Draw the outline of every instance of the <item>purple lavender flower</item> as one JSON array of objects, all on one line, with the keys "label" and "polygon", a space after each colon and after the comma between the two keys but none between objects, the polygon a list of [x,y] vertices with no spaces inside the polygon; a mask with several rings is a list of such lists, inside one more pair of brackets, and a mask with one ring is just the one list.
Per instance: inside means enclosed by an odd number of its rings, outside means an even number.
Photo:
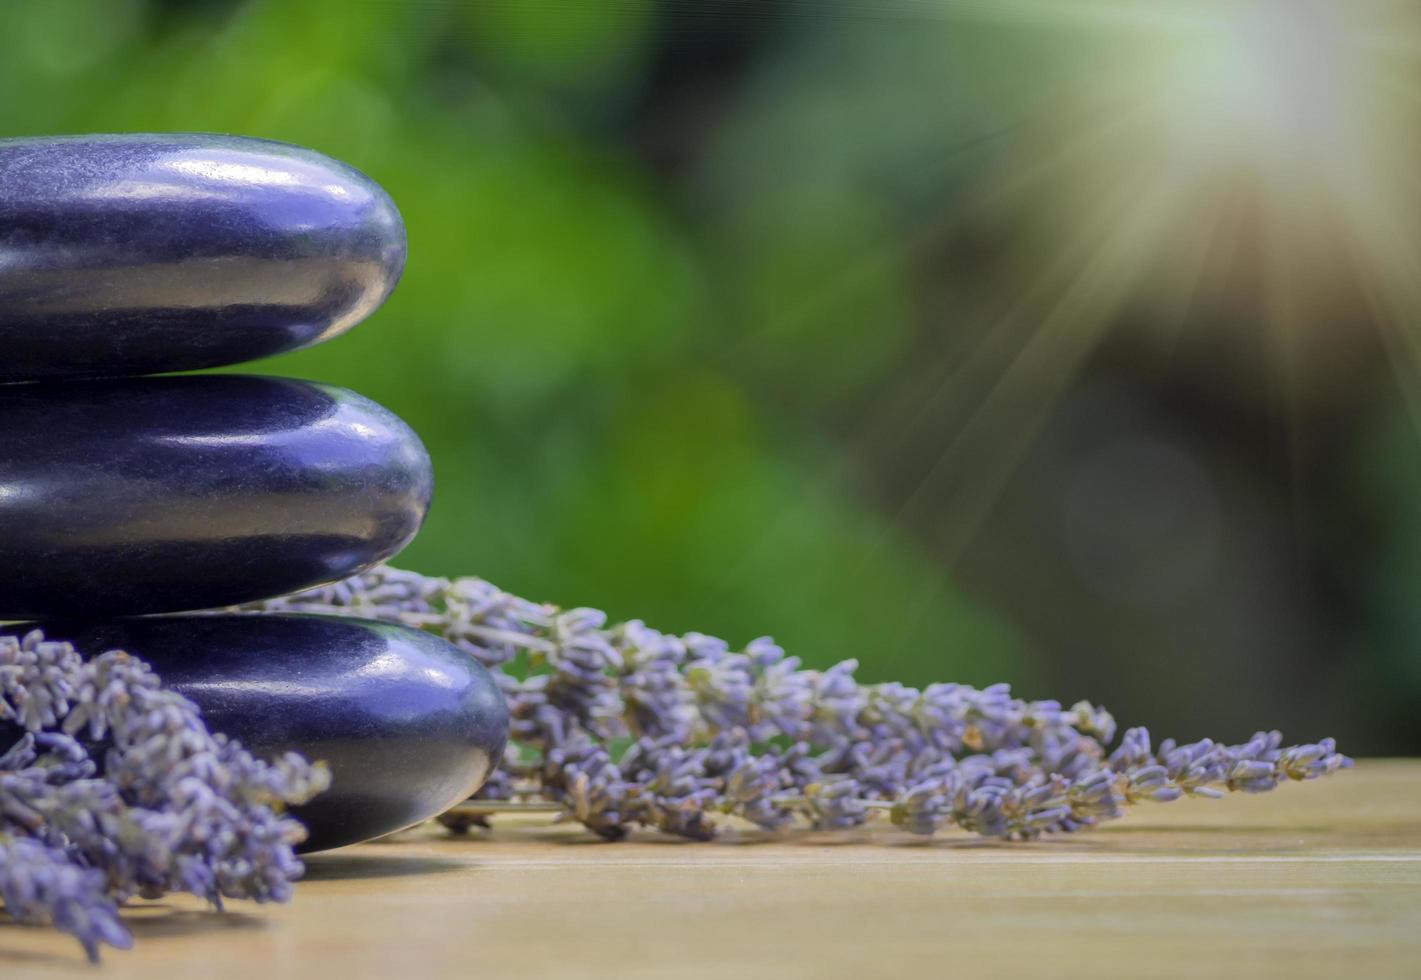
[{"label": "purple lavender flower", "polygon": [[[636,823],[696,838],[710,835],[709,814],[732,814],[774,830],[800,817],[819,827],[855,827],[876,813],[917,834],[952,825],[992,837],[1027,837],[1087,828],[1120,816],[1129,804],[1271,789],[1282,781],[1316,778],[1351,764],[1330,741],[1284,749],[1277,733],[1261,733],[1241,745],[1153,743],[1145,728],[1128,729],[1112,752],[1117,727],[1111,714],[1083,700],[1066,709],[1056,700],[1021,701],[1003,683],[980,690],[946,682],[918,690],[899,684],[859,685],[852,660],[822,671],[808,670],[766,637],[735,653],[724,641],[695,632],[674,638],[634,621],[610,628],[596,610],[561,611],[511,596],[478,579],[430,579],[384,567],[336,586],[262,604],[258,608],[352,611],[430,629],[459,644],[488,665],[529,666],[528,675],[502,674],[516,746],[480,800],[495,797],[553,800],[595,832],[615,839]],[[613,746],[632,744],[618,757]]]},{"label": "purple lavender flower", "polygon": [[764,829],[778,830],[788,826],[794,817],[794,809],[776,800],[790,784],[786,771],[779,758],[769,754],[757,755],[751,751],[748,736],[743,729],[734,729],[717,736],[706,751],[704,769],[707,778],[719,781],[719,809],[747,820]]},{"label": "purple lavender flower", "polygon": [[610,737],[619,733],[618,724],[621,714],[616,682],[610,674],[618,659],[613,647],[601,631],[606,615],[594,610],[576,609],[555,616],[549,634],[552,644],[545,656],[551,671],[544,692],[549,704],[566,713],[588,731],[601,737]]},{"label": "purple lavender flower", "polygon": [[803,788],[802,807],[815,829],[841,830],[860,826],[868,820],[871,812],[856,782],[849,777],[835,780],[811,783]]},{"label": "purple lavender flower", "polygon": [[1351,760],[1337,753],[1334,740],[1327,738],[1318,743],[1292,747],[1280,752],[1276,763],[1280,776],[1299,781],[1319,778],[1351,765]]},{"label": "purple lavender flower", "polygon": [[39,631],[33,631],[22,638],[0,637],[0,721],[14,721],[27,730],[53,727],[68,710],[74,681],[81,659],[70,645],[46,640]]},{"label": "purple lavender flower", "polygon": [[810,741],[820,745],[831,744],[840,738],[861,739],[867,734],[860,722],[867,700],[864,690],[854,679],[853,675],[859,666],[857,660],[846,660],[824,671],[809,674],[811,715]]},{"label": "purple lavender flower", "polygon": [[9,916],[19,922],[32,925],[50,925],[78,939],[90,960],[97,962],[101,944],[126,949],[132,946],[131,936],[119,918],[116,905],[106,892],[104,876],[98,869],[81,866],[65,851],[30,838],[0,833],[0,900]]},{"label": "purple lavender flower", "polygon": [[946,778],[926,780],[909,786],[893,803],[889,813],[892,823],[912,833],[920,835],[933,835],[946,823],[949,797]]},{"label": "purple lavender flower", "polygon": [[1112,770],[1122,771],[1134,766],[1140,766],[1153,761],[1149,731],[1143,727],[1134,727],[1125,731],[1118,746],[1110,755],[1108,760]]},{"label": "purple lavender flower", "polygon": [[1160,744],[1158,758],[1167,770],[1172,781],[1187,793],[1210,797],[1218,797],[1222,792],[1212,785],[1223,781],[1226,771],[1226,763],[1221,748],[1209,739],[1177,746],[1173,741],[1168,739]]},{"label": "purple lavender flower", "polygon": [[720,793],[719,781],[706,777],[706,750],[684,748],[675,737],[656,740],[643,738],[634,743],[618,763],[622,773],[631,781],[628,787],[638,821],[674,835],[706,840],[714,836],[714,829],[707,819],[707,813]]},{"label": "purple lavender flower", "polygon": [[627,802],[627,786],[619,770],[603,747],[585,741],[577,744],[560,746],[547,753],[543,767],[543,783],[549,797],[567,804],[571,815],[591,831],[609,840],[621,839],[628,832],[621,813]]},{"label": "purple lavender flower", "polygon": [[756,741],[764,741],[778,735],[794,740],[806,739],[809,733],[808,722],[813,713],[814,679],[808,672],[799,670],[799,658],[785,657],[779,648],[767,643],[750,658],[755,667],[755,681],[751,693],[750,730]]},{"label": "purple lavender flower", "polygon": [[694,698],[681,672],[686,656],[686,646],[680,639],[653,630],[634,620],[612,631],[611,644],[615,654],[615,668],[624,716],[633,735],[681,740],[689,735],[696,716]]},{"label": "purple lavender flower", "polygon": [[[6,907],[15,915],[41,918],[80,937],[90,954],[117,935],[103,911],[133,896],[157,897],[173,890],[193,893],[220,907],[224,898],[285,901],[303,868],[291,848],[306,835],[299,823],[279,813],[286,805],[304,802],[329,785],[328,772],[293,754],[268,762],[257,760],[232,741],[207,731],[194,704],[165,688],[146,664],[124,652],[110,651],[85,662],[69,644],[48,640],[36,630],[20,639],[0,637],[0,715],[29,729],[0,756],[0,834],[13,841],[28,840],[53,852],[48,858],[26,843],[8,856],[16,870],[6,880],[17,899]],[[41,870],[42,860],[53,864],[59,854],[81,875]],[[101,767],[75,735],[89,739],[103,752]],[[93,880],[105,905],[86,895]]]}]

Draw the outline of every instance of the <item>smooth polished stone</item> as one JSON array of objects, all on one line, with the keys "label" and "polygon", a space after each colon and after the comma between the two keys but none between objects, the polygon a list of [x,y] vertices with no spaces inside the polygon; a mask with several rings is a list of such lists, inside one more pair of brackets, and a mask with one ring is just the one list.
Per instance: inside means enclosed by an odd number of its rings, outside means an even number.
[{"label": "smooth polished stone", "polygon": [[[501,756],[508,729],[508,709],[491,676],[470,656],[429,633],[395,625],[328,616],[247,614],[174,616],[114,621],[97,625],[43,624],[48,637],[71,641],[86,656],[121,648],[150,663],[164,682],[198,704],[210,729],[235,738],[262,759],[290,750],[330,765],[332,788],[293,812],[310,830],[303,851],[324,850],[388,834],[433,817],[476,791]],[[10,626],[5,632],[24,634],[28,626]]]},{"label": "smooth polished stone", "polygon": [[391,412],[349,390],[301,381],[237,375],[196,375],[0,386],[0,620],[73,615],[126,615],[211,608],[271,597],[343,578],[395,555],[414,537],[426,512],[433,487],[429,459],[417,436]]},{"label": "smooth polished stone", "polygon": [[350,329],[380,306],[400,278],[407,244],[400,215],[386,192],[359,171],[308,149],[266,140],[196,133],[7,139],[0,145],[0,382],[64,376],[115,376],[186,370],[238,363],[319,343]]}]

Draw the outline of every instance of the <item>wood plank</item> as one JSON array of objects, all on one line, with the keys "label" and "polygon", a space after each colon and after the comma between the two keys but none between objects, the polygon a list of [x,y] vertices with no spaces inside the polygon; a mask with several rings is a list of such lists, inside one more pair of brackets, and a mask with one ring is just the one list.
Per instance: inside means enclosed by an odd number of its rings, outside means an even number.
[{"label": "wood plank", "polygon": [[[1421,977],[1421,761],[1366,761],[1353,772],[1263,795],[1148,807],[1103,830],[1025,844],[1003,844],[950,836],[924,843],[886,827],[845,836],[805,833],[778,838],[743,831],[707,845],[644,834],[618,845],[598,842],[576,829],[526,817],[489,835],[459,839],[427,826],[387,840],[309,858],[309,874],[290,907],[235,906],[223,915],[181,899],[139,904],[128,914],[138,943],[134,951],[106,953],[104,977],[505,977],[893,977],[913,975],[1128,978],[1156,976]],[[0,929],[0,977],[95,976],[71,940],[8,924]]]}]

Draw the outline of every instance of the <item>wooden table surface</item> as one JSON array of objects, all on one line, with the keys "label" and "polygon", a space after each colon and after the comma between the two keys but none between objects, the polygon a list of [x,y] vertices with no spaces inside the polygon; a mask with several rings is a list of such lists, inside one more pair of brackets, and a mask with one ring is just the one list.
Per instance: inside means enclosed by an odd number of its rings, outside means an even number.
[{"label": "wooden table surface", "polygon": [[129,913],[136,949],[106,952],[103,967],[91,968],[68,938],[13,925],[0,926],[0,977],[485,977],[1049,977],[1132,978],[1158,976],[1421,977],[1421,761],[1365,761],[1354,771],[1261,796],[1144,807],[1106,829],[1027,844],[991,843],[952,835],[925,844],[886,828],[840,837],[810,834],[771,839],[751,833],[705,845],[645,834],[625,843],[603,844],[570,827],[524,821],[486,836],[458,839],[430,827],[312,858],[292,905],[260,907],[237,903],[223,915],[182,900],[140,904]]}]

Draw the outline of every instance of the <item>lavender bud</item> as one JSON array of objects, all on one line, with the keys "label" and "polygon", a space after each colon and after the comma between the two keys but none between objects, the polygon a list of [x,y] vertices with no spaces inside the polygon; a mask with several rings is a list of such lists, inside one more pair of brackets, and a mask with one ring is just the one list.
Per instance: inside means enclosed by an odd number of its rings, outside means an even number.
[{"label": "lavender bud", "polygon": [[67,852],[34,840],[0,833],[0,900],[9,916],[19,922],[32,925],[49,924],[79,940],[91,962],[97,962],[101,944],[128,950],[132,945],[131,936],[119,918],[116,905],[105,893],[104,875],[98,869],[79,866]]}]

